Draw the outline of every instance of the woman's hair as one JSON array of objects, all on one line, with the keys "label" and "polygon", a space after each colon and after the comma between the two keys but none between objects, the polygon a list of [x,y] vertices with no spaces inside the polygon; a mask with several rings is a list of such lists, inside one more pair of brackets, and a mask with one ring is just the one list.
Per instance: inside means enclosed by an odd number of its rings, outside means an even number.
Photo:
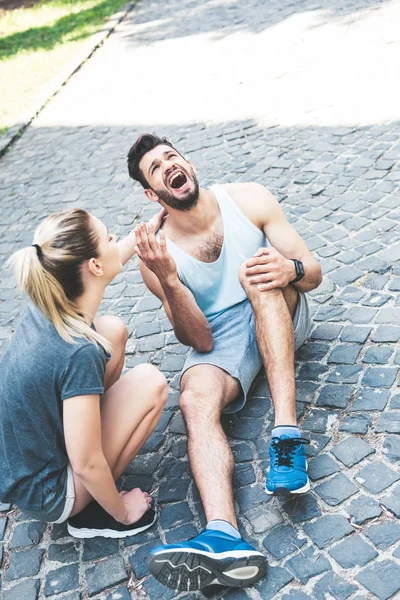
[{"label": "woman's hair", "polygon": [[54,325],[60,336],[69,343],[76,343],[76,338],[83,337],[92,342],[100,344],[107,352],[111,352],[111,343],[91,328],[80,313],[76,301],[84,292],[81,269],[82,263],[91,258],[97,258],[99,254],[98,246],[99,240],[89,213],[78,208],[53,214],[45,219],[36,229],[32,246],[17,251],[8,261],[13,268],[19,288],[25,292],[36,306]]}]

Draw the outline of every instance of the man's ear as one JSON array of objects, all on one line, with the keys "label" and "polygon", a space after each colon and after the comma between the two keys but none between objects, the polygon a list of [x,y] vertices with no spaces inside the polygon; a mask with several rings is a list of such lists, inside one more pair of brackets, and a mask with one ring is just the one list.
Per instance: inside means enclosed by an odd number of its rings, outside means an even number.
[{"label": "man's ear", "polygon": [[103,275],[103,268],[100,262],[96,258],[92,258],[88,260],[87,266],[89,273],[90,273],[95,276],[99,276],[98,277]]},{"label": "man's ear", "polygon": [[152,202],[158,202],[159,200],[158,196],[157,195],[154,191],[149,188],[147,189],[145,189],[144,192],[147,198]]}]

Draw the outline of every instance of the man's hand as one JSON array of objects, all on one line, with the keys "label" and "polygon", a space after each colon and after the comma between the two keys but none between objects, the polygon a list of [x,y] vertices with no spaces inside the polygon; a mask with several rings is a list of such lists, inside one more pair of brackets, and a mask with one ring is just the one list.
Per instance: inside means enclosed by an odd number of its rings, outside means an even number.
[{"label": "man's hand", "polygon": [[153,225],[149,224],[146,229],[146,223],[142,223],[135,229],[136,243],[135,249],[138,256],[143,262],[157,277],[162,285],[163,282],[167,283],[177,279],[177,272],[176,265],[174,260],[167,250],[165,234],[163,230],[160,231],[159,242],[156,239]]},{"label": "man's hand", "polygon": [[261,292],[277,288],[283,288],[296,278],[296,269],[293,261],[286,258],[271,246],[270,248],[261,248],[254,254],[253,258],[249,259],[246,264],[246,269],[245,273],[250,284],[255,284]]}]

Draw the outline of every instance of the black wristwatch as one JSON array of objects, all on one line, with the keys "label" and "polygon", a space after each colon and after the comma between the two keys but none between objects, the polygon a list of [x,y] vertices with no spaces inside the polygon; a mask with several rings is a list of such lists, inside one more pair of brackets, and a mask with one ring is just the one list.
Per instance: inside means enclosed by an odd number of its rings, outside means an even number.
[{"label": "black wristwatch", "polygon": [[296,259],[290,259],[294,261],[296,272],[296,277],[289,283],[295,283],[299,281],[305,276],[304,267],[302,262]]}]

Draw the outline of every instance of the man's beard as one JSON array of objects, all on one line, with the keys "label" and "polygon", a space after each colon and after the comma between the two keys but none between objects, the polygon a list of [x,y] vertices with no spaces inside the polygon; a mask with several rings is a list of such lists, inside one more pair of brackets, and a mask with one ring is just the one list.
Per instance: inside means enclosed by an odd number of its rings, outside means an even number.
[{"label": "man's beard", "polygon": [[175,197],[172,192],[170,192],[167,190],[153,190],[161,201],[171,208],[176,209],[182,211],[188,211],[195,207],[198,203],[199,197],[199,184],[197,178],[193,173],[192,180],[194,184],[194,188],[193,191],[189,191],[184,199],[180,199]]}]

